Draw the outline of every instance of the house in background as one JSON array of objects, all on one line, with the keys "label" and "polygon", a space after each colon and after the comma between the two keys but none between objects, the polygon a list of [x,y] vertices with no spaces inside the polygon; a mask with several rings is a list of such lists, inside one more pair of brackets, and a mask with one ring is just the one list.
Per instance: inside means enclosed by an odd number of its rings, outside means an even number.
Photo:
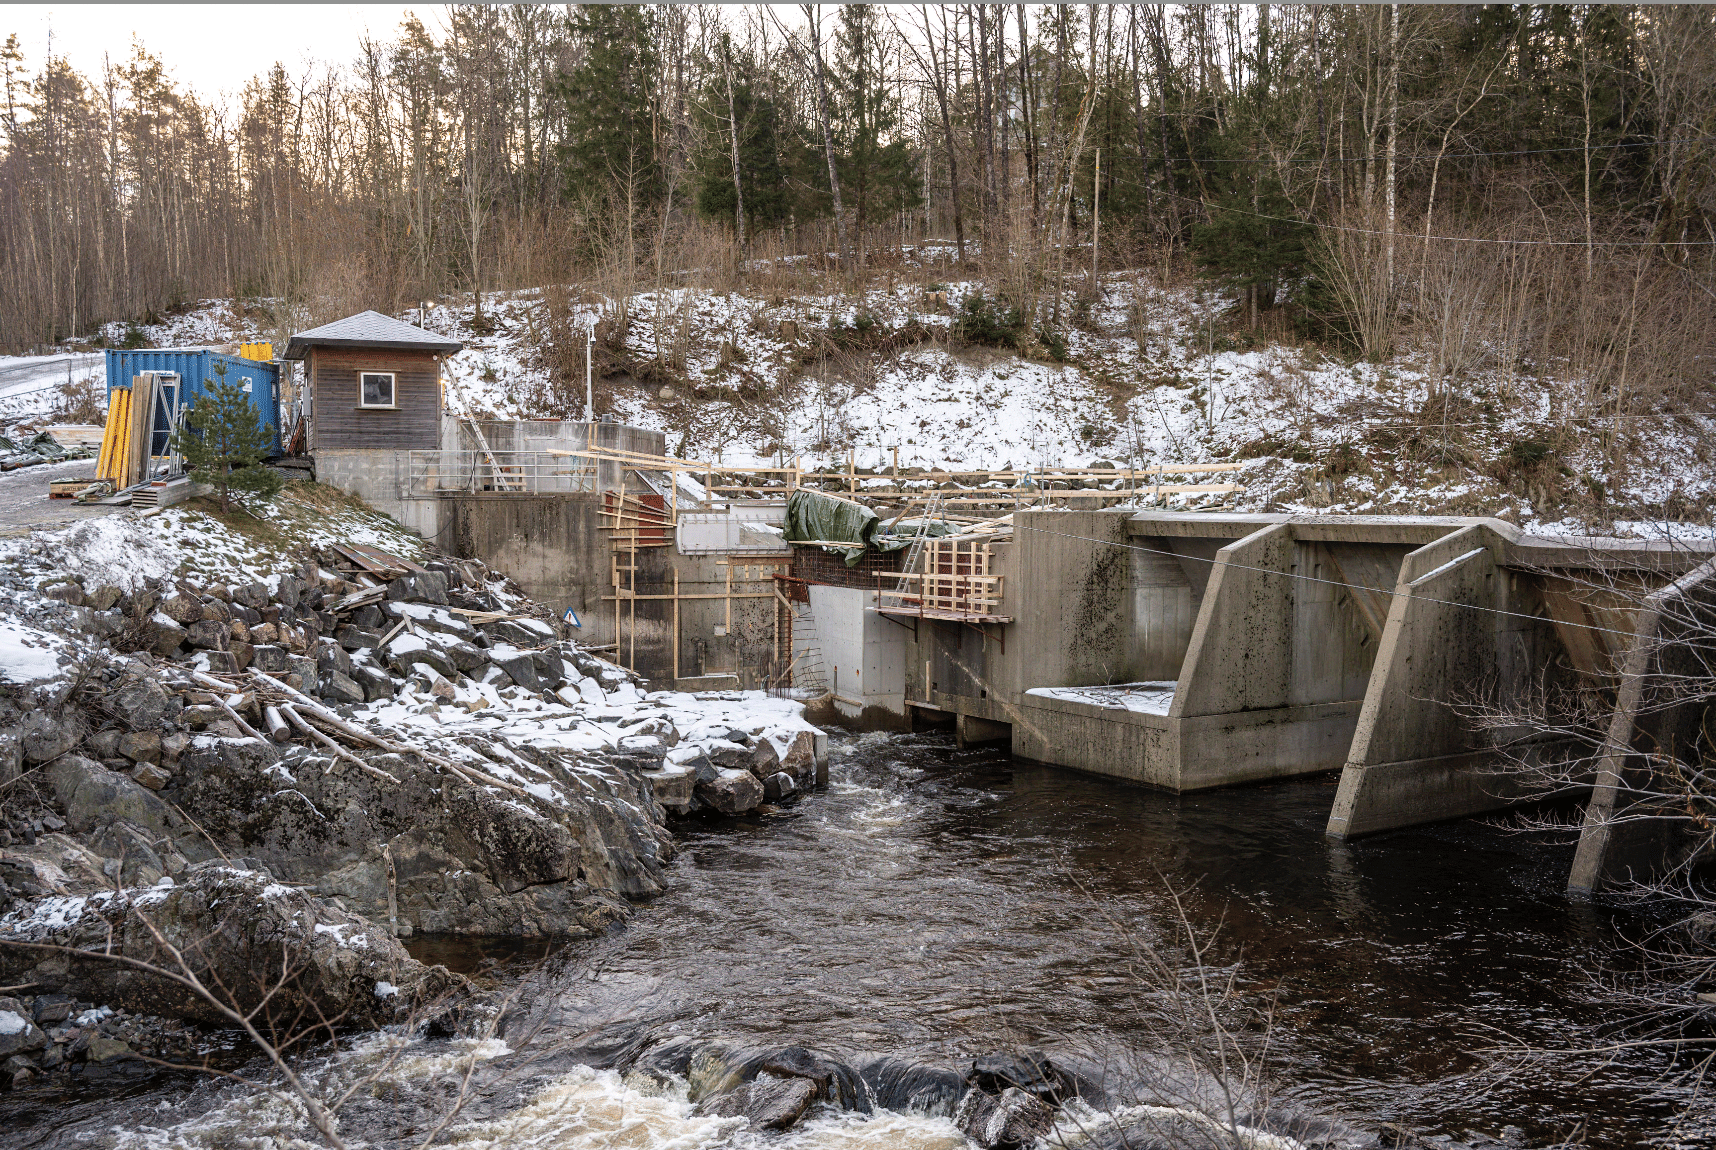
[{"label": "house in background", "polygon": [[433,535],[435,524],[415,521],[416,502],[400,498],[411,485],[411,451],[439,451],[443,442],[443,392],[440,367],[444,358],[461,350],[464,344],[370,310],[291,336],[283,359],[305,363],[301,393],[302,441],[293,429],[294,446],[314,457],[318,479],[353,492],[417,530]]}]

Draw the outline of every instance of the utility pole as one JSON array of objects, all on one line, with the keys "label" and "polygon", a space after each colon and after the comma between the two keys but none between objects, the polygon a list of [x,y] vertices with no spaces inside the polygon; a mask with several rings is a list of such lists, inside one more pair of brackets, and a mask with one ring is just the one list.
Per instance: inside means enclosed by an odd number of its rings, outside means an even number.
[{"label": "utility pole", "polygon": [[1095,151],[1095,162],[1093,180],[1093,196],[1092,215],[1093,237],[1092,268],[1091,279],[1093,293],[1096,289],[1098,270],[1098,259],[1100,224],[1099,206],[1100,192],[1100,162],[1101,154],[1099,146]]},{"label": "utility pole", "polygon": [[[586,398],[587,420],[593,425],[596,419],[593,400],[593,374],[592,369],[594,330],[595,325],[593,319],[587,331],[586,358]],[[593,442],[589,446],[594,447]]]}]

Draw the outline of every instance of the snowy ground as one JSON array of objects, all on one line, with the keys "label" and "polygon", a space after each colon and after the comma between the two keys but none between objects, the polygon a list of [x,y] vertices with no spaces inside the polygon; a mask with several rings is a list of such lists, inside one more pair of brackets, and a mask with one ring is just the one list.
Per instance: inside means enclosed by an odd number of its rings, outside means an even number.
[{"label": "snowy ground", "polygon": [[[687,288],[640,294],[632,298],[625,359],[653,378],[614,377],[611,407],[628,423],[664,430],[670,454],[731,464],[769,463],[797,455],[807,465],[845,465],[850,451],[860,468],[913,467],[983,468],[1241,462],[1239,509],[1307,512],[1501,514],[1537,531],[1572,533],[1593,529],[1661,534],[1666,519],[1708,523],[1716,495],[1716,419],[1662,412],[1631,424],[1626,456],[1641,462],[1616,475],[1600,460],[1594,435],[1552,427],[1546,403],[1557,381],[1480,374],[1463,385],[1469,404],[1450,427],[1423,432],[1429,384],[1410,353],[1382,365],[1344,362],[1311,345],[1257,345],[1223,317],[1227,301],[1197,287],[1159,286],[1150,273],[1114,272],[1068,328],[1065,362],[949,342],[955,311],[977,284],[945,283],[950,306],[926,302],[922,284],[899,279],[855,297],[806,293],[757,298]],[[549,319],[541,290],[486,296],[491,333],[475,333],[470,304],[449,302],[428,310],[422,325],[467,343],[445,366],[448,407],[471,415],[510,418],[582,414],[583,379],[554,383],[539,349]],[[254,310],[207,300],[198,309],[143,332],[153,342],[234,341],[258,335]],[[1558,437],[1559,450],[1544,466],[1545,484],[1510,477],[1502,462],[1515,445]],[[863,329],[873,337],[821,361],[805,354],[812,333]],[[894,350],[874,351],[874,335],[914,328],[921,336]],[[570,306],[573,327],[586,325],[607,304],[587,302]],[[8,370],[47,372],[55,366],[0,359],[0,389]]]}]

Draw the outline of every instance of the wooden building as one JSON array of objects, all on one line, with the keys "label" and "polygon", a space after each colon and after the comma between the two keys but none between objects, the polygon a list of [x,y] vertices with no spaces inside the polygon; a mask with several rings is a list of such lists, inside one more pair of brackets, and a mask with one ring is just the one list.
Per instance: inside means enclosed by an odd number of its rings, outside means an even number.
[{"label": "wooden building", "polygon": [[442,387],[439,367],[443,357],[461,350],[463,344],[370,310],[291,336],[283,359],[305,362],[303,410],[307,433],[305,447],[312,455],[332,451],[435,450],[441,446]]}]

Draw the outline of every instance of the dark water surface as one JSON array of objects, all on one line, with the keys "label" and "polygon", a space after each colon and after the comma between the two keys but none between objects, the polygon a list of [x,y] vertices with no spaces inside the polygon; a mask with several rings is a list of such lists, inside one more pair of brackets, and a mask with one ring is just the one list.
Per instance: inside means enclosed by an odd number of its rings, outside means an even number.
[{"label": "dark water surface", "polygon": [[[1127,974],[1127,931],[1155,940],[1174,923],[1169,887],[1196,886],[1186,903],[1197,928],[1219,927],[1213,962],[1242,961],[1242,985],[1261,1002],[1276,1002],[1270,1073],[1295,1104],[1372,1127],[1387,1121],[1424,1133],[1500,1135],[1512,1125],[1538,1146],[1581,1132],[1592,1147],[1638,1147],[1663,1128],[1671,1103],[1652,1094],[1652,1066],[1567,1057],[1500,1078],[1474,1052],[1515,1041],[1548,1048],[1583,1045],[1597,1014],[1579,1003],[1584,974],[1612,937],[1607,912],[1562,895],[1571,849],[1468,821],[1338,845],[1322,835],[1335,787],[1331,777],[1178,797],[1012,760],[997,750],[957,750],[939,735],[837,739],[830,787],[773,816],[682,824],[667,894],[638,910],[625,931],[563,950],[528,991],[556,1041],[599,1054],[687,1033],[763,1045],[806,1043],[843,1055],[883,1052],[949,1062],[1020,1042],[1146,1052],[1154,1047],[1142,991]],[[0,1141],[35,1146],[113,1144],[101,1132],[160,1125],[216,1104],[210,1088],[157,1080],[121,1098],[80,1095],[55,1105],[0,1106]],[[419,957],[474,968],[519,952],[414,939]],[[378,1138],[395,1119],[380,1100],[352,1132]],[[522,1095],[494,1090],[480,1109],[489,1116],[516,1108]],[[566,1148],[610,1143],[559,1135],[540,1144]],[[848,1145],[833,1136],[806,1145]]]},{"label": "dark water surface", "polygon": [[1667,1119],[1669,1103],[1652,1100],[1650,1067],[1565,1059],[1499,1082],[1474,1052],[1516,1041],[1549,1048],[1582,1045],[1578,1028],[1599,1018],[1579,1003],[1584,974],[1611,935],[1608,914],[1562,894],[1573,849],[1467,821],[1337,844],[1322,833],[1335,790],[1333,776],[1178,797],[1012,759],[992,749],[955,750],[945,737],[867,738],[837,753],[830,790],[745,830],[711,825],[685,830],[668,895],[638,913],[620,941],[603,946],[593,1022],[622,1006],[630,1023],[646,1028],[952,1059],[1020,1041],[1151,1046],[1120,925],[1157,937],[1173,913],[1166,885],[1197,887],[1187,904],[1200,930],[1219,926],[1215,962],[1242,959],[1245,984],[1263,1001],[1275,996],[1274,1075],[1306,1107],[1456,1136],[1520,1126],[1536,1145],[1583,1130],[1591,1146],[1637,1146]]}]

